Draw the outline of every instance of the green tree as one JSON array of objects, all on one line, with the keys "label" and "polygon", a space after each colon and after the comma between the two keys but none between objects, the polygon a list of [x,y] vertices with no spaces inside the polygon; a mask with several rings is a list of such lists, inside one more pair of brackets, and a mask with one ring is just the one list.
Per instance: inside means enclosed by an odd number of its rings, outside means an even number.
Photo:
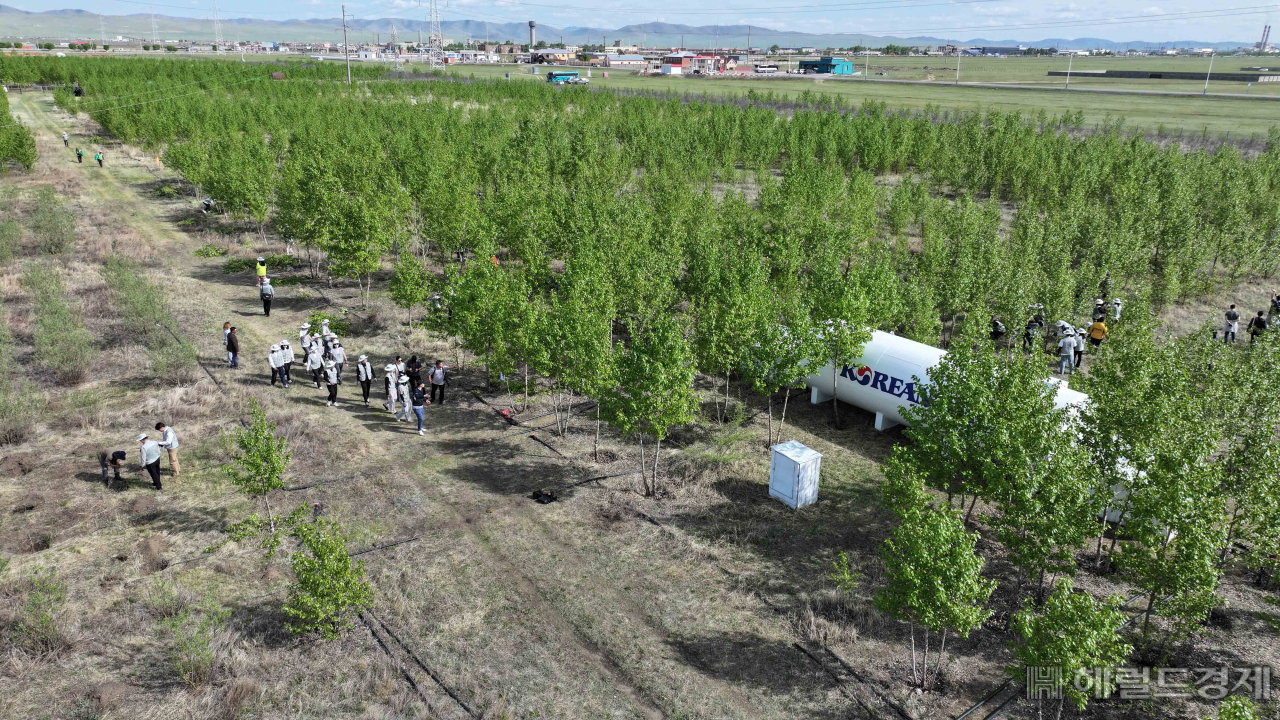
[{"label": "green tree", "polygon": [[278,546],[280,541],[277,524],[268,497],[269,493],[284,487],[281,478],[292,458],[285,438],[276,436],[276,424],[268,420],[256,399],[250,399],[251,422],[233,432],[234,452],[231,464],[224,465],[224,471],[233,484],[251,498],[261,498],[267,515],[265,519],[255,513],[228,529],[234,541],[265,534],[262,542],[270,557]]},{"label": "green tree", "polygon": [[[1127,617],[1123,609],[1124,599],[1113,596],[1100,603],[1088,593],[1073,591],[1071,578],[1061,578],[1041,609],[1037,609],[1029,599],[1013,619],[1013,628],[1017,641],[1014,646],[1015,664],[1008,670],[1016,677],[1025,677],[1029,668],[1057,668],[1058,689],[1063,695],[1063,705],[1068,698],[1083,712],[1090,696],[1108,697],[1116,688],[1109,673],[1087,676],[1089,670],[1116,668],[1124,664],[1132,650],[1117,632]],[[1101,682],[1107,685],[1099,688],[1091,684]],[[1088,676],[1089,682],[1076,682]]]},{"label": "green tree", "polygon": [[[1257,720],[1261,718],[1254,704],[1247,698],[1240,696],[1230,696],[1223,701],[1219,709],[1217,720]],[[1203,720],[1212,720],[1207,717]]]},{"label": "green tree", "polygon": [[429,284],[433,278],[419,259],[409,251],[402,251],[389,284],[390,296],[398,306],[407,309],[409,326],[412,326],[412,310],[414,306],[422,304],[426,301],[429,291]]},{"label": "green tree", "polygon": [[[951,509],[921,506],[905,510],[899,524],[881,546],[880,553],[886,568],[887,584],[873,599],[877,608],[893,617],[911,622],[912,666],[913,678],[918,687],[927,689],[932,684],[928,661],[930,632],[942,633],[937,674],[946,658],[945,647],[947,632],[953,630],[963,638],[984,622],[991,612],[983,607],[995,588],[995,582],[982,578],[983,561],[975,552],[977,534],[967,532],[957,512]],[[925,628],[923,666],[918,669],[916,659],[915,628],[917,624]]]},{"label": "green tree", "polygon": [[[643,325],[633,326],[631,343],[617,358],[616,385],[603,392],[600,401],[606,421],[625,434],[633,432],[654,437],[654,462],[651,476],[646,476],[645,492],[650,495],[657,491],[661,441],[669,434],[671,428],[692,422],[696,416],[696,398],[693,388],[693,380],[696,373],[692,350],[677,319],[662,314]],[[642,438],[641,443],[642,474],[645,470]]]},{"label": "green tree", "polygon": [[293,532],[305,548],[294,553],[291,558],[291,565],[296,581],[290,588],[284,611],[291,619],[286,623],[292,631],[298,634],[314,632],[327,639],[335,638],[344,629],[350,626],[350,614],[369,606],[372,600],[370,584],[364,576],[364,563],[351,558],[345,548],[349,538],[336,523],[319,517],[314,523],[298,523]]}]

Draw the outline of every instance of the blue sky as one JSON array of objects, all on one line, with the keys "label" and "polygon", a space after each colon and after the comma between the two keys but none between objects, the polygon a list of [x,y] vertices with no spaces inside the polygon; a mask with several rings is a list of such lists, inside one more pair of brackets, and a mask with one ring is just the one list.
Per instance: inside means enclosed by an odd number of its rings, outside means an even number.
[{"label": "blue sky", "polygon": [[[942,37],[1034,40],[1050,37],[1098,37],[1110,40],[1152,40],[1256,41],[1270,18],[1280,19],[1280,0],[1234,0],[1213,4],[1151,0],[1057,0],[1031,3],[994,0],[836,0],[826,3],[804,0],[770,4],[761,0],[743,0],[731,5],[709,0],[614,0],[604,3],[581,0],[442,0],[444,20],[468,19],[493,22],[521,22],[531,19],[545,25],[612,28],[653,21],[694,25],[727,25],[748,24],[780,30],[826,33],[841,32],[883,35],[929,35]],[[248,0],[219,0],[218,5],[221,17],[250,17],[273,20],[338,17],[340,4],[324,0],[282,0],[272,3]],[[75,8],[106,14],[149,13],[150,3],[118,0],[45,0],[38,2],[8,0],[7,4],[29,11]],[[355,0],[347,4],[347,11],[361,18],[400,17],[425,20],[427,11],[415,0]],[[160,0],[154,11],[161,15],[209,17],[213,0]]]}]

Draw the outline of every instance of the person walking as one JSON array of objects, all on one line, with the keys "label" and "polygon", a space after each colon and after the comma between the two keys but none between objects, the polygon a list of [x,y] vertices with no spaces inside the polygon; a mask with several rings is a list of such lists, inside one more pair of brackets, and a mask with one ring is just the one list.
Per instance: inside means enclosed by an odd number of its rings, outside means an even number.
[{"label": "person walking", "polygon": [[112,451],[104,449],[98,453],[104,487],[109,487],[112,480],[110,473],[114,470],[114,481],[121,481],[120,470],[124,465],[126,455],[126,451]]},{"label": "person walking", "polygon": [[1094,347],[1100,346],[1103,340],[1107,337],[1108,329],[1104,322],[1100,320],[1093,323],[1088,329],[1089,341]]},{"label": "person walking", "polygon": [[357,364],[357,376],[360,386],[365,406],[368,407],[370,394],[371,382],[373,378],[373,371],[367,356],[363,354],[359,356]]},{"label": "person walking", "polygon": [[411,403],[412,391],[406,375],[399,375],[397,378],[397,395],[400,400],[401,411],[396,414],[397,420],[403,421],[407,421],[409,416]]},{"label": "person walking", "polygon": [[417,420],[417,429],[420,436],[424,435],[424,404],[430,404],[426,397],[427,392],[424,384],[420,382],[413,388],[411,396],[412,405],[412,409]]},{"label": "person walking", "polygon": [[338,378],[338,383],[341,384],[342,382],[341,376],[346,362],[345,350],[339,340],[334,336],[330,354],[332,360],[335,364]]},{"label": "person walking", "polygon": [[97,162],[100,168],[103,167],[103,163],[104,157],[102,151],[95,152],[94,158]]},{"label": "person walking", "polygon": [[310,342],[310,323],[304,323],[300,325],[298,333],[299,347],[304,356],[307,353]]},{"label": "person walking", "polygon": [[1275,317],[1280,314],[1280,291],[1272,292],[1267,318],[1268,324],[1274,321]]},{"label": "person walking", "polygon": [[413,388],[417,388],[422,383],[421,378],[421,372],[423,364],[414,354],[405,365],[405,371],[409,378],[410,383]]},{"label": "person walking", "polygon": [[280,346],[277,344],[270,346],[268,357],[268,362],[271,373],[270,385],[275,386],[278,379],[284,384],[281,369],[282,363]]},{"label": "person walking", "polygon": [[397,385],[394,365],[388,364],[384,369],[384,387],[386,395],[386,399],[383,407],[394,415],[396,414]]},{"label": "person walking", "polygon": [[281,371],[284,382],[284,387],[288,388],[291,382],[291,368],[295,359],[293,351],[289,343],[285,338],[280,341],[281,353]]},{"label": "person walking", "polygon": [[328,391],[328,398],[327,405],[332,407],[336,406],[338,386],[338,377],[335,363],[331,360],[325,363],[324,370],[324,375]]},{"label": "person walking", "polygon": [[395,361],[397,380],[402,376],[406,376],[407,372],[407,367],[401,356],[397,355]]},{"label": "person walking", "polygon": [[64,143],[64,147],[69,147],[69,138],[68,133],[64,131],[62,134],[62,138]]},{"label": "person walking", "polygon": [[1023,353],[1031,352],[1038,343],[1043,323],[1038,316],[1030,319],[1024,328],[1023,347]]},{"label": "person walking", "polygon": [[158,444],[162,448],[166,450],[169,462],[172,477],[177,478],[180,470],[177,452],[180,444],[175,432],[163,422],[157,422],[155,426],[155,430],[161,433],[161,438]]},{"label": "person walking", "polygon": [[1097,298],[1095,303],[1091,318],[1095,322],[1100,321],[1105,319],[1106,315],[1105,300],[1101,298]]},{"label": "person walking", "polygon": [[330,351],[332,338],[332,334],[329,327],[329,319],[324,319],[321,324],[319,337],[322,347],[322,354],[326,360],[330,358]]},{"label": "person walking", "polygon": [[1250,344],[1253,344],[1260,335],[1268,329],[1268,322],[1264,315],[1264,311],[1258,311],[1256,317],[1251,319],[1247,329],[1250,335]]},{"label": "person walking", "polygon": [[445,387],[447,384],[447,377],[446,370],[449,366],[444,365],[442,360],[437,360],[434,366],[429,373],[431,384],[430,400],[434,403],[437,399],[437,392],[439,397],[438,402],[442,405],[445,401]]},{"label": "person walking", "polygon": [[163,490],[160,478],[160,445],[150,438],[145,432],[136,437],[140,447],[140,461],[142,468],[150,475],[155,490]]},{"label": "person walking", "polygon": [[1238,328],[1238,322],[1240,315],[1236,308],[1236,304],[1231,304],[1224,315],[1225,321],[1223,331],[1223,335],[1224,343],[1234,343],[1236,339]]},{"label": "person walking", "polygon": [[307,358],[307,367],[311,373],[316,390],[320,388],[320,383],[324,362],[318,343],[312,342],[309,348]]},{"label": "person walking", "polygon": [[80,148],[76,148],[75,152],[78,163],[83,164],[83,159],[84,153]]},{"label": "person walking", "polygon": [[1120,320],[1123,306],[1121,299],[1117,297],[1112,300],[1112,316],[1113,322],[1117,322]]},{"label": "person walking", "polygon": [[227,336],[227,344],[226,348],[228,353],[229,363],[230,368],[234,369],[238,369],[238,355],[240,351],[240,345],[236,327],[233,326],[229,328]]},{"label": "person walking", "polygon": [[256,265],[255,269],[256,275],[256,285],[261,285],[267,274],[267,268],[265,258],[259,255],[256,260]]},{"label": "person walking", "polygon": [[270,317],[271,304],[275,293],[273,286],[271,286],[269,278],[263,277],[260,286],[260,299],[261,299],[265,316]]},{"label": "person walking", "polygon": [[1073,333],[1069,331],[1063,333],[1058,342],[1060,360],[1058,374],[1073,374],[1075,365],[1074,361],[1076,340]]},{"label": "person walking", "polygon": [[[224,334],[223,338],[224,348],[226,348],[229,344],[229,335],[231,326],[229,322],[224,322],[223,330]],[[228,365],[232,365],[233,358],[232,354],[228,348],[227,353],[227,359]]]},{"label": "person walking", "polygon": [[1075,356],[1074,360],[1076,369],[1079,370],[1082,366],[1084,352],[1087,344],[1086,339],[1087,333],[1087,329],[1082,327],[1077,327],[1074,332],[1075,346]]}]

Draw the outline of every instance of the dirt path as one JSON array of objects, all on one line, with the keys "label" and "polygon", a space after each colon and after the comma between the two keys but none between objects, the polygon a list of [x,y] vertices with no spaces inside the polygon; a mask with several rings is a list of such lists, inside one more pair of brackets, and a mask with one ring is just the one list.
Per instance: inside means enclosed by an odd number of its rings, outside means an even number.
[{"label": "dirt path", "polygon": [[[828,678],[786,647],[794,633],[788,624],[753,597],[738,594],[697,555],[671,560],[681,552],[649,529],[632,526],[624,536],[601,538],[586,501],[539,507],[495,478],[511,476],[515,485],[581,474],[558,461],[517,457],[520,436],[477,453],[475,442],[510,429],[456,384],[450,404],[428,408],[430,435],[425,440],[378,408],[364,409],[354,382],[342,386],[339,409],[325,408],[323,392],[298,378],[288,392],[266,384],[265,348],[281,338],[295,338],[299,321],[325,303],[301,286],[281,288],[272,317],[264,317],[250,275],[220,276],[221,260],[194,257],[200,241],[175,223],[192,212],[193,199],[165,201],[139,193],[146,183],[176,177],[147,154],[132,148],[108,149],[104,169],[91,164],[92,150],[85,147],[88,163],[74,168],[84,178],[84,194],[145,239],[157,252],[156,281],[165,285],[186,333],[218,380],[330,431],[330,436],[360,447],[356,456],[376,466],[375,478],[317,488],[279,500],[316,502],[366,528],[423,534],[423,539],[392,557],[369,560],[379,597],[375,612],[478,704],[560,717],[762,717],[843,715]],[[55,109],[48,95],[27,94],[15,97],[14,110],[38,133],[59,135],[68,124],[88,128]],[[238,372],[223,367],[219,327],[224,316],[238,327],[244,349]],[[394,338],[362,338],[345,342],[352,357],[367,350],[378,369],[395,350]],[[773,667],[757,668],[752,658],[729,656],[753,651],[753,642],[771,649],[760,658]],[[715,606],[686,596],[706,594],[708,586],[725,604]],[[359,466],[329,468],[330,474],[366,477]],[[378,647],[366,637],[365,652],[378,654]],[[707,642],[704,638],[735,637],[733,641]]]}]

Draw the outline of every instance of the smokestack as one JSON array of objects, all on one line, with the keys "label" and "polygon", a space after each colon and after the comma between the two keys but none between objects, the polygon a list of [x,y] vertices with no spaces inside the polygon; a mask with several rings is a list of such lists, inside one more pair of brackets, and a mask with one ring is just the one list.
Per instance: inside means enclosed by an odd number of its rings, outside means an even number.
[{"label": "smokestack", "polygon": [[535,42],[535,31],[536,25],[535,21],[528,21],[529,33],[529,46],[531,52],[534,48]]}]

